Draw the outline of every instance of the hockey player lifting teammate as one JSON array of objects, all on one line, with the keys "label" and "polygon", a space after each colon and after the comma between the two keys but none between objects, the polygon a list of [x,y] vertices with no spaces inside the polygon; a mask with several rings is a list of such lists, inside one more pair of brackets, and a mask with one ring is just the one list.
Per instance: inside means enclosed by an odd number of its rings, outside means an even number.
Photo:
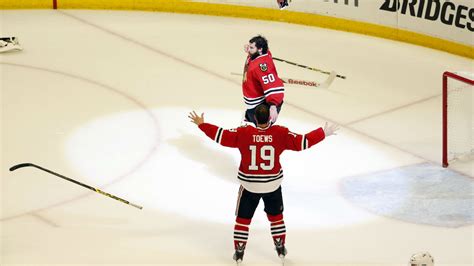
[{"label": "hockey player lifting teammate", "polygon": [[217,126],[204,121],[204,113],[199,116],[193,111],[188,116],[209,138],[226,147],[238,148],[241,154],[241,160],[237,177],[241,185],[239,190],[236,211],[236,221],[234,229],[234,245],[235,251],[233,259],[239,264],[243,259],[245,249],[249,234],[249,228],[252,218],[260,200],[263,199],[265,207],[264,209],[270,223],[272,237],[278,256],[283,260],[287,252],[285,246],[286,230],[283,215],[283,203],[281,187],[283,172],[280,162],[280,154],[286,150],[301,151],[311,147],[329,136],[333,135],[339,129],[338,125],[326,123],[324,127],[316,129],[304,135],[291,132],[288,128],[277,125],[272,125],[269,120],[270,114],[270,108],[268,104],[262,103],[254,108],[254,116],[257,126],[243,126],[236,129],[226,130]]},{"label": "hockey player lifting teammate", "polygon": [[278,76],[272,57],[271,53],[268,48],[268,41],[262,36],[258,35],[250,39],[248,44],[243,47],[247,55],[248,53],[244,68],[242,86],[244,101],[246,105],[245,120],[254,124],[257,124],[254,117],[256,106],[264,102],[268,103],[270,106],[270,120],[272,124],[276,122],[277,118],[282,106],[284,97],[284,86],[282,81]]}]

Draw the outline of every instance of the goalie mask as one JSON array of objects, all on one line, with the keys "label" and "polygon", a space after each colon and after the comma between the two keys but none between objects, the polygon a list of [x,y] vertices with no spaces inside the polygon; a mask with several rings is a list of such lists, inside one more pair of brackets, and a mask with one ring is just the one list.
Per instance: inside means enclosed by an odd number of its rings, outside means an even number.
[{"label": "goalie mask", "polygon": [[411,256],[409,266],[434,266],[434,260],[432,256],[427,252],[420,252],[422,253],[417,253]]}]

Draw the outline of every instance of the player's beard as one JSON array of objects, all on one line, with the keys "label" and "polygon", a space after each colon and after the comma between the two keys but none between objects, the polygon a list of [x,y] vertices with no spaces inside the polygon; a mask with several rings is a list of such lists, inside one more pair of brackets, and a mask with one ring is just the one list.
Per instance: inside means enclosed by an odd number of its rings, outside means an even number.
[{"label": "player's beard", "polygon": [[252,60],[253,60],[259,56],[261,55],[257,52],[253,53],[255,54],[250,54],[251,61]]}]

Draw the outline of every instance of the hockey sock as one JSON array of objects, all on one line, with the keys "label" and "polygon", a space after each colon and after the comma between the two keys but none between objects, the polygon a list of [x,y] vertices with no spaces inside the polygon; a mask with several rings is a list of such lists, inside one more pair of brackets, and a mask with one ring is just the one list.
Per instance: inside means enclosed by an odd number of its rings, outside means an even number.
[{"label": "hockey sock", "polygon": [[249,226],[251,222],[251,219],[247,219],[238,217],[236,219],[236,223],[234,229],[234,247],[236,250],[241,249],[245,249],[246,244],[248,239],[249,231]]},{"label": "hockey sock", "polygon": [[271,215],[267,214],[268,220],[270,221],[271,225],[271,233],[275,244],[280,242],[283,246],[285,243],[286,233],[286,229],[285,224],[283,218],[283,214],[273,215]]}]

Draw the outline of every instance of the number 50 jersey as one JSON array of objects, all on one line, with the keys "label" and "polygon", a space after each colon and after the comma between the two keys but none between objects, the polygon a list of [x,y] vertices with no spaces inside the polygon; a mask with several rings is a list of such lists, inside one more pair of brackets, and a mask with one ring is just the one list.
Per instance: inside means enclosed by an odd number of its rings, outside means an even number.
[{"label": "number 50 jersey", "polygon": [[241,154],[241,160],[238,174],[238,178],[243,187],[250,192],[259,193],[266,193],[274,191],[281,185],[283,175],[283,171],[280,164],[280,155],[286,150],[301,151],[311,147],[324,139],[325,135],[323,129],[319,128],[304,135],[297,134],[290,131],[286,127],[275,125],[262,129],[249,126],[240,127],[236,129],[227,130],[208,123],[202,123],[199,127],[207,136],[223,146],[229,147],[238,148]]},{"label": "number 50 jersey", "polygon": [[278,76],[270,50],[268,53],[260,56],[252,60],[248,56],[244,68],[243,82],[242,86],[244,101],[248,109],[252,109],[261,103],[266,101],[267,103],[279,106],[282,104],[284,97],[284,85],[282,81]]}]

